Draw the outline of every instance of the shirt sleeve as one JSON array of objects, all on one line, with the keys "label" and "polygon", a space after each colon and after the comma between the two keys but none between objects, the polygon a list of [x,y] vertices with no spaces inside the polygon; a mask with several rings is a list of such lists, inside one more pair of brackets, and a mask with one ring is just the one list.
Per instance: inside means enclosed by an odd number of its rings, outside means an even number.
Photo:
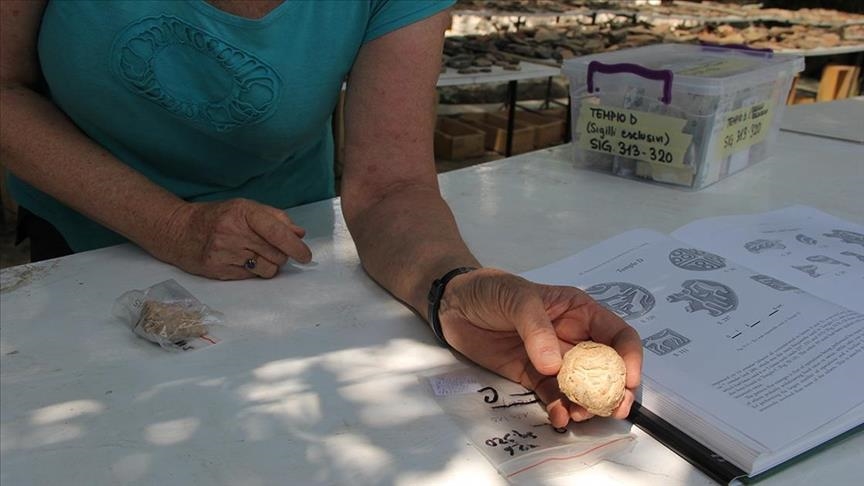
[{"label": "shirt sleeve", "polygon": [[400,28],[429,17],[450,7],[455,4],[455,0],[369,0],[372,4],[370,15],[363,43],[368,42]]}]

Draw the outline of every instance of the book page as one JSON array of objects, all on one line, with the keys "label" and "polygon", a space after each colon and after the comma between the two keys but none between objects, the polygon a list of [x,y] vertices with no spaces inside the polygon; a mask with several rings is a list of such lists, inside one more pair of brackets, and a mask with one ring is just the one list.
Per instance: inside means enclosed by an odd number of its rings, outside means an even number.
[{"label": "book page", "polygon": [[[718,429],[733,431],[760,450],[776,450],[864,403],[864,390],[860,385],[859,370],[864,369],[864,316],[820,299],[792,286],[767,285],[759,273],[737,265],[718,255],[702,251],[653,231],[637,230],[617,236],[568,259],[522,274],[527,278],[543,283],[575,285],[630,323],[642,335],[645,385],[654,384],[655,393],[673,389],[678,403]],[[698,437],[698,427],[683,428],[680,417],[662,417],[710,446],[710,439]]]},{"label": "book page", "polygon": [[864,314],[864,226],[843,220],[807,206],[793,206],[784,209],[752,215],[732,216],[702,219],[686,225],[672,233],[672,237],[725,257],[762,274],[765,285],[792,285],[824,299]]}]

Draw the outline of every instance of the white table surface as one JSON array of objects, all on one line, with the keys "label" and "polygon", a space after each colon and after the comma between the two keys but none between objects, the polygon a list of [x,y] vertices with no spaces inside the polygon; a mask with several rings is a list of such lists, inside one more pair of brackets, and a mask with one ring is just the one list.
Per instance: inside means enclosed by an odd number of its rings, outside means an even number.
[{"label": "white table surface", "polygon": [[835,46],[836,47],[822,47],[807,49],[801,49],[787,48],[774,50],[776,53],[801,55],[806,57],[825,56],[830,56],[864,52],[864,44],[860,43],[859,44]]},{"label": "white table surface", "polygon": [[847,99],[825,102],[787,106],[781,122],[780,129],[800,133],[856,142],[864,145],[864,97],[856,97]]},{"label": "white table surface", "polygon": [[[271,281],[215,282],[187,275],[126,245],[3,270],[0,312],[0,481],[4,486],[40,484],[101,485],[126,484],[258,485],[283,484],[494,485],[506,483],[419,385],[418,374],[455,359],[436,345],[427,326],[364,276],[336,201],[324,201],[288,211],[306,229],[317,267],[284,272]],[[485,264],[521,272],[561,258],[630,228],[648,227],[667,232],[699,217],[759,212],[800,202],[859,223],[863,223],[864,149],[861,145],[782,132],[774,157],[698,192],[689,192],[572,168],[567,146],[527,154],[441,175],[442,187],[469,244]],[[142,288],[169,278],[174,278],[202,300],[225,313],[229,323],[215,333],[224,341],[204,350],[172,355],[139,339],[110,315],[112,303],[125,289]],[[706,485],[712,481],[676,455],[634,427],[638,439],[632,452],[565,478],[552,479],[541,484],[625,485]],[[864,434],[859,433],[766,480],[765,484],[857,484],[864,472]]]},{"label": "white table surface", "polygon": [[561,68],[536,63],[521,61],[519,65],[521,70],[517,71],[505,70],[499,66],[491,66],[492,71],[488,73],[459,74],[456,69],[448,67],[446,71],[440,74],[437,84],[438,87],[503,82],[515,81],[548,77],[561,75]]}]

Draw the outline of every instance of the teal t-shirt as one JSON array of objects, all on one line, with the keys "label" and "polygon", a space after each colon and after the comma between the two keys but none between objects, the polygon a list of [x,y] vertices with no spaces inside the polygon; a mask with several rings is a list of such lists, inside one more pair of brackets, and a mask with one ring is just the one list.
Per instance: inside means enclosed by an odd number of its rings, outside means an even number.
[{"label": "teal t-shirt", "polygon": [[[245,197],[282,209],[334,196],[333,147],[330,119],[343,83],[363,43],[448,8],[454,0],[286,0],[261,19],[246,19],[220,10],[203,0],[53,1],[46,7],[38,41],[38,55],[51,98],[81,130],[120,159],[156,183],[190,202]],[[13,176],[9,180],[10,192],[19,204],[53,224],[76,252],[123,242],[122,238]]]}]

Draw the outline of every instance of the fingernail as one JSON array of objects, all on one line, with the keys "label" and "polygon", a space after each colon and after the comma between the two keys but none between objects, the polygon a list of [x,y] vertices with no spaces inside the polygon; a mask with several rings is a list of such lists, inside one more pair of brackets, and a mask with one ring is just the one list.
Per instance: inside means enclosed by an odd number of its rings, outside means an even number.
[{"label": "fingernail", "polygon": [[539,367],[546,371],[553,372],[557,371],[558,368],[560,368],[562,360],[560,353],[550,349],[541,353]]}]

